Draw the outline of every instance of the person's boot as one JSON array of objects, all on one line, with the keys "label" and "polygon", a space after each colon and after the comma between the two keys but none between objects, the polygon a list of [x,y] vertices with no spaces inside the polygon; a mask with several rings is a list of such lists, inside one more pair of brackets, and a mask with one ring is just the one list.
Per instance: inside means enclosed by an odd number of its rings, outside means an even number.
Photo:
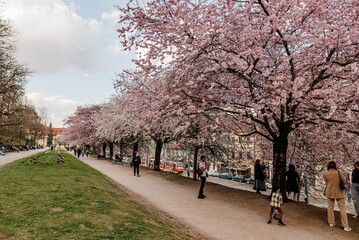
[{"label": "person's boot", "polygon": [[286,226],[286,225],[282,220],[281,218],[278,222],[278,225],[282,226]]}]

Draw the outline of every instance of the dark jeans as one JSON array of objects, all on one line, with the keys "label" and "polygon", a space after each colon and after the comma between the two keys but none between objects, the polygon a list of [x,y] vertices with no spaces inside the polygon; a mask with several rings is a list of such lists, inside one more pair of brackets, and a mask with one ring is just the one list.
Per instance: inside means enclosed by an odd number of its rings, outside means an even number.
[{"label": "dark jeans", "polygon": [[205,186],[206,181],[206,177],[202,177],[201,175],[200,180],[201,178],[201,184],[199,192],[199,196],[198,194],[199,197],[203,197],[204,195],[203,191]]},{"label": "dark jeans", "polygon": [[137,175],[139,175],[139,164],[134,164],[133,167],[134,171],[134,175],[136,175],[136,169],[137,171]]}]

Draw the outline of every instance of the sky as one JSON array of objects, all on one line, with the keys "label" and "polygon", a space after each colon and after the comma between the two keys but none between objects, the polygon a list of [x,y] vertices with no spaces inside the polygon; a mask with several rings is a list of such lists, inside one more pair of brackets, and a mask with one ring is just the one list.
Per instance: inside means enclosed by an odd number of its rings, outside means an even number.
[{"label": "sky", "polygon": [[27,99],[38,109],[46,107],[47,111],[47,125],[51,122],[53,127],[63,127],[63,120],[68,116],[74,113],[78,105],[94,104],[104,102],[116,93],[113,85],[117,73],[134,66],[131,60],[136,57],[135,53],[122,51],[120,40],[116,31],[120,26],[118,23],[120,12],[115,6],[124,6],[129,0],[0,0],[0,6],[2,18],[9,19],[15,31],[16,43],[17,50],[16,55],[19,62],[29,68],[32,73],[27,79],[25,90]]}]

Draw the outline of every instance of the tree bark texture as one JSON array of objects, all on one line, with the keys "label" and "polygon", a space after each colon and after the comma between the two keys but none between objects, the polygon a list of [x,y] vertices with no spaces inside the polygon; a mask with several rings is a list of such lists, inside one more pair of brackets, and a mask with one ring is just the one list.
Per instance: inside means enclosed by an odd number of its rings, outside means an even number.
[{"label": "tree bark texture", "polygon": [[193,166],[193,180],[196,181],[197,179],[197,163],[199,148],[200,148],[197,144],[194,149],[194,159],[193,163],[194,161]]},{"label": "tree bark texture", "polygon": [[110,158],[112,159],[114,153],[113,149],[114,150],[113,142],[110,142],[109,146],[110,152]]},{"label": "tree bark texture", "polygon": [[155,157],[154,164],[154,171],[160,171],[160,164],[161,152],[163,147],[163,143],[162,139],[156,139]]},{"label": "tree bark texture", "polygon": [[103,143],[102,147],[104,158],[106,158],[106,150],[107,144],[105,143]]},{"label": "tree bark texture", "polygon": [[139,145],[137,141],[136,141],[133,146],[133,148],[132,159],[133,161],[136,156],[136,152],[138,151]]},{"label": "tree bark texture", "polygon": [[280,187],[284,202],[285,201],[287,201],[286,190],[285,191],[286,175],[286,169],[287,155],[288,141],[288,137],[284,137],[280,138],[275,139],[273,145],[273,174],[272,185],[273,187],[278,186]]},{"label": "tree bark texture", "polygon": [[123,148],[124,142],[123,144],[123,140],[121,137],[120,144],[120,155],[122,159],[124,154],[123,153]]}]

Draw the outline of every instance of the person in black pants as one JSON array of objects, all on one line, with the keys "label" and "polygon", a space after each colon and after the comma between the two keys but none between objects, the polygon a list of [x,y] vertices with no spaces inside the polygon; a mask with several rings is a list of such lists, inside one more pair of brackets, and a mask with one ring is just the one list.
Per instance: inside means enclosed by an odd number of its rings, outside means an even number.
[{"label": "person in black pants", "polygon": [[256,193],[260,193],[260,191],[266,191],[265,178],[266,178],[265,174],[263,170],[263,166],[260,164],[260,160],[258,158],[255,162],[254,169],[254,182],[253,189],[257,190],[256,191]]},{"label": "person in black pants", "polygon": [[136,155],[132,162],[133,167],[134,171],[134,176],[136,176],[136,172],[138,177],[140,176],[139,173],[139,167],[141,163],[141,156],[140,158],[139,153],[140,152],[136,151]]},{"label": "person in black pants", "polygon": [[201,156],[199,166],[198,166],[201,171],[201,175],[200,173],[199,176],[201,180],[201,184],[199,192],[198,199],[204,199],[207,197],[204,195],[204,191],[203,191],[205,186],[207,174],[208,165],[207,164],[205,156]]}]

